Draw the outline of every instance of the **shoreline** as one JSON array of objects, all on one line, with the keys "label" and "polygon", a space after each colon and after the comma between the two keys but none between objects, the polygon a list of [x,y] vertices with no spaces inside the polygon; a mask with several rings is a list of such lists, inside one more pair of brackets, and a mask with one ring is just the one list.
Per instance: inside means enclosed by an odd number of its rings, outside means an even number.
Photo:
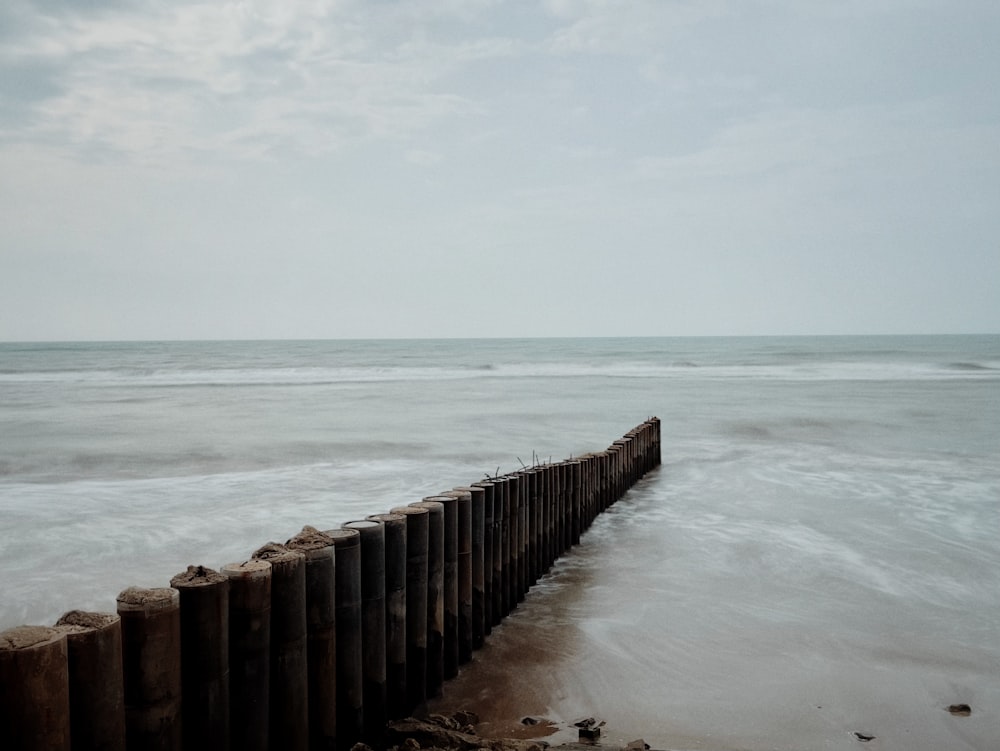
[{"label": "shoreline", "polygon": [[[598,747],[607,751],[650,751],[650,746],[640,737],[621,745],[601,742],[601,728],[605,723],[594,718],[584,718],[567,727],[543,718],[524,717],[520,723],[523,733],[490,733],[487,723],[480,723],[477,714],[464,710],[458,710],[448,714],[431,713],[422,719],[411,717],[389,723],[387,732],[388,750],[415,751],[419,748],[425,751],[471,751],[475,749],[488,749],[492,751],[542,751],[546,749],[562,749],[566,751],[592,751]],[[574,740],[561,740],[557,744],[547,739],[573,730]]]}]

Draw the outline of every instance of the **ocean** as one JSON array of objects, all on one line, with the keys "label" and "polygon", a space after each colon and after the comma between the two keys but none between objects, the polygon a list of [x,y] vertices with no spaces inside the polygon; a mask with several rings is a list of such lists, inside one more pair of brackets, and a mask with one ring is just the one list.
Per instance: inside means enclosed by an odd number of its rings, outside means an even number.
[{"label": "ocean", "polygon": [[[604,514],[531,592],[445,692],[440,705],[473,708],[489,729],[522,733],[527,715],[565,741],[580,716],[602,719],[608,744],[640,739],[659,749],[855,749],[999,749],[1000,729],[1000,336],[947,336],[75,343],[0,343],[0,627],[52,623],[67,609],[114,610],[116,594],[129,585],[161,586],[191,563],[215,567],[241,560],[264,542],[285,540],[307,524],[325,529],[501,472],[599,450],[651,415],[662,419],[663,463]],[[952,704],[969,704],[969,717],[947,711]]]}]

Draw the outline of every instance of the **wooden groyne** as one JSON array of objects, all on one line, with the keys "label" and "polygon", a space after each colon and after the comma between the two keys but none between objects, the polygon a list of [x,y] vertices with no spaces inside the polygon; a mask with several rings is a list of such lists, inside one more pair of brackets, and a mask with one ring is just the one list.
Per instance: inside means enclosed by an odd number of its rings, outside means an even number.
[{"label": "wooden groyne", "polygon": [[0,748],[18,751],[125,751],[235,750],[347,751],[360,740],[377,749],[384,746],[387,721],[418,713],[452,678],[562,553],[578,542],[592,521],[660,462],[660,420],[650,418],[601,451],[555,463],[541,464],[459,487],[325,531],[310,526],[284,544],[266,543],[245,561],[223,565],[219,571],[193,565],[171,579],[170,587],[125,589],[117,598],[117,613],[67,612],[54,627],[24,626],[0,632]]}]

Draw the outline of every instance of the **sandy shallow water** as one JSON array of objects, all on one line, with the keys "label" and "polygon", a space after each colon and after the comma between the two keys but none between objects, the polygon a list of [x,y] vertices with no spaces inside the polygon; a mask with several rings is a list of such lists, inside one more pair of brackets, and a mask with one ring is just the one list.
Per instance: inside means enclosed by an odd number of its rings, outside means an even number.
[{"label": "sandy shallow water", "polygon": [[[949,624],[945,606],[913,603],[893,613],[888,581],[849,581],[837,576],[837,556],[802,528],[796,534],[818,547],[805,559],[782,549],[777,536],[755,542],[735,516],[705,521],[705,509],[693,511],[686,524],[679,509],[668,509],[670,474],[681,485],[680,468],[667,466],[641,483],[594,523],[580,545],[569,552],[492,634],[483,648],[431,706],[431,711],[472,710],[481,717],[480,735],[542,737],[552,743],[576,741],[575,720],[591,716],[605,721],[601,743],[614,748],[641,737],[655,749],[766,750],[879,748],[906,751],[998,748],[1000,688],[996,679],[996,644],[974,642],[989,635],[993,616],[984,614],[979,635],[974,625]],[[971,716],[953,716],[946,708],[961,701],[972,706]],[[538,726],[523,725],[526,716],[544,720]],[[788,549],[808,543],[789,539]],[[725,539],[723,529],[741,530]],[[803,523],[784,520],[792,529]],[[874,565],[859,558],[857,566]]]}]

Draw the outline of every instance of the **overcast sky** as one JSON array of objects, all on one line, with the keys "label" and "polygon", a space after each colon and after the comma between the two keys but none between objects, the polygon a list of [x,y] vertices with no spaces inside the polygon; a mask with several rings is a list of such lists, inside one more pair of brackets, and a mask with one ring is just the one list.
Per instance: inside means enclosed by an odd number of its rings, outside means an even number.
[{"label": "overcast sky", "polygon": [[1000,332],[1000,3],[995,0],[553,0],[547,2],[342,0],[231,2],[76,0],[4,0],[0,5],[0,340],[774,334]]}]

